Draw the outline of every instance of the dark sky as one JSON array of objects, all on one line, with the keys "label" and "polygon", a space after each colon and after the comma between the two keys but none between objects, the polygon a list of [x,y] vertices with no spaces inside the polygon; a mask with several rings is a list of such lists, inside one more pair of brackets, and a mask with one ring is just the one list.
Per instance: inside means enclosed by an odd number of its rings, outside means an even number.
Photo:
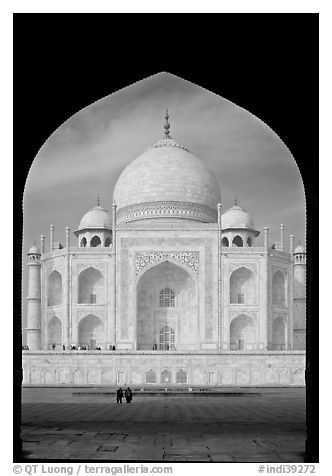
[{"label": "dark sky", "polygon": [[[104,98],[80,111],[65,122],[47,140],[35,159],[27,180],[24,199],[24,263],[29,249],[35,239],[39,247],[40,234],[45,234],[47,246],[49,239],[49,224],[55,224],[55,240],[64,242],[64,228],[69,225],[72,231],[77,230],[82,215],[96,204],[98,193],[104,207],[110,211],[115,183],[124,167],[147,148],[161,138],[163,131],[165,108],[169,109],[172,137],[204,162],[216,177],[219,183],[224,211],[231,207],[236,195],[239,205],[252,214],[257,229],[261,230],[265,224],[270,228],[270,242],[279,240],[279,223],[285,224],[286,242],[287,247],[289,234],[295,234],[295,244],[300,240],[304,243],[305,231],[305,212],[304,191],[300,174],[292,155],[280,138],[262,121],[237,105],[198,86],[167,73],[160,73]],[[24,267],[23,296],[26,296],[26,267]],[[75,236],[71,235],[73,246],[77,244]]]}]

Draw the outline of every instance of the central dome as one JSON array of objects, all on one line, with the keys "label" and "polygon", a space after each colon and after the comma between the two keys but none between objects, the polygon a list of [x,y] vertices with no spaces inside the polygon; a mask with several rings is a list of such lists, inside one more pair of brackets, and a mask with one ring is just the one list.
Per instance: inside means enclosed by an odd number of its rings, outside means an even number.
[{"label": "central dome", "polygon": [[117,207],[117,214],[118,222],[124,222],[141,219],[162,218],[183,218],[208,222],[217,220],[217,204],[221,201],[219,186],[215,178],[202,162],[187,150],[169,137],[166,130],[165,137],[139,156],[124,169],[116,184],[114,192],[114,200]]}]

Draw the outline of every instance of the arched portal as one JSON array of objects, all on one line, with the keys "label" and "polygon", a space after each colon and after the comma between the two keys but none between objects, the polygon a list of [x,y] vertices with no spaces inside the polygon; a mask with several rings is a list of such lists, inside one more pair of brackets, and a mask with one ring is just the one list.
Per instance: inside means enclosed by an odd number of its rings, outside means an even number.
[{"label": "arched portal", "polygon": [[[199,338],[198,331],[198,296],[196,279],[187,270],[172,262],[166,261],[147,270],[140,278],[137,287],[137,350],[148,350],[157,346],[157,350],[167,350],[184,348],[189,350],[197,348]],[[167,334],[169,342],[163,342],[166,337],[165,329],[167,325],[171,331]],[[169,349],[165,348],[165,344],[169,344]]]},{"label": "arched portal", "polygon": [[48,280],[48,306],[52,306],[61,305],[62,301],[62,279],[61,275],[58,271],[54,271],[49,275]]},{"label": "arched portal", "polygon": [[253,320],[248,316],[243,314],[233,319],[230,326],[230,346],[231,350],[252,350],[256,348],[256,335],[255,328]]},{"label": "arched portal", "polygon": [[286,350],[286,324],[284,319],[280,316],[278,316],[273,320],[272,327],[272,344],[273,350]]},{"label": "arched portal", "polygon": [[284,273],[279,270],[274,273],[272,280],[272,304],[275,305],[284,307],[286,303],[286,281]]},{"label": "arched portal", "polygon": [[79,321],[78,330],[78,346],[85,346],[88,348],[92,349],[99,345],[103,345],[105,338],[103,331],[103,325],[101,320],[97,317],[91,314],[90,314]]},{"label": "arched portal", "polygon": [[230,304],[256,304],[256,291],[254,275],[252,271],[244,267],[236,269],[231,275],[230,280]]},{"label": "arched portal", "polygon": [[103,302],[104,294],[104,279],[102,273],[98,270],[92,267],[90,267],[80,272],[78,279],[78,303],[91,304],[99,304]]},{"label": "arched portal", "polygon": [[57,316],[53,316],[48,323],[47,328],[47,336],[48,348],[51,349],[53,344],[55,344],[55,349],[61,350],[62,349],[61,344],[62,346],[62,325],[60,320]]}]

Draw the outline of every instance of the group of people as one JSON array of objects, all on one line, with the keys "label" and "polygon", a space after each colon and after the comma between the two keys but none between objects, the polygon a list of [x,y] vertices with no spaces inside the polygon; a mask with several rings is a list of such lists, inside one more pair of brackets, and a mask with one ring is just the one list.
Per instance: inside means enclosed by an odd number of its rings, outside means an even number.
[{"label": "group of people", "polygon": [[122,400],[124,396],[125,398],[127,403],[131,403],[131,402],[133,398],[133,393],[130,387],[127,387],[127,388],[124,393],[121,387],[117,390],[116,395],[116,399],[117,403],[122,403]]},{"label": "group of people", "polygon": [[[88,345],[88,346],[85,345],[77,346],[73,344],[69,346],[69,350],[101,350],[103,349],[99,346],[93,347],[93,348]],[[115,351],[116,349],[115,345],[110,345],[108,350]],[[54,343],[53,342],[51,346],[53,351],[54,350],[56,349],[56,344]],[[22,346],[22,350],[29,350],[26,345],[24,346]],[[62,350],[65,351],[66,349],[65,344],[62,344]]]}]

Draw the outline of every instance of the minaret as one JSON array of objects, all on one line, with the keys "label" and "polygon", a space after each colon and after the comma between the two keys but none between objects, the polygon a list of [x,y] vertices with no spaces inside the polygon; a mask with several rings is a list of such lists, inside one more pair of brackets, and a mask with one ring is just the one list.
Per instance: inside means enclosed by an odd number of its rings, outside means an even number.
[{"label": "minaret", "polygon": [[293,267],[294,271],[294,289],[293,293],[294,305],[294,350],[305,350],[305,339],[306,317],[306,253],[304,247],[300,244],[295,248],[294,253]]},{"label": "minaret", "polygon": [[35,244],[29,251],[28,254],[29,261],[27,265],[28,267],[28,295],[27,299],[28,303],[27,310],[27,325],[26,329],[27,335],[27,344],[30,350],[41,350],[41,270],[41,264],[40,260],[41,254]]}]

